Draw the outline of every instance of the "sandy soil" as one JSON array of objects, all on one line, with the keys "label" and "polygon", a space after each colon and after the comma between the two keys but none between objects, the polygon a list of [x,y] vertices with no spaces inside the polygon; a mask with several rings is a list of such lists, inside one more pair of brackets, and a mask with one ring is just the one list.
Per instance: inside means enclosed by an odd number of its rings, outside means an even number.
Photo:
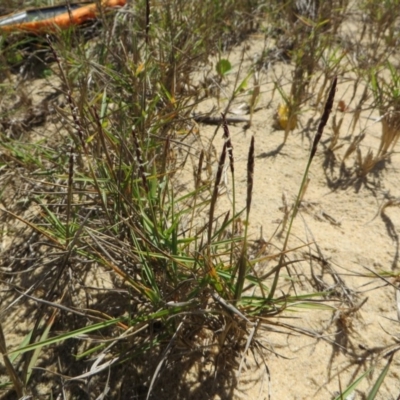
[{"label": "sandy soil", "polygon": [[[398,212],[400,189],[398,170],[400,166],[400,155],[394,152],[386,162],[362,179],[352,176],[339,178],[339,170],[342,157],[355,135],[366,132],[362,152],[378,150],[381,124],[373,120],[378,113],[364,112],[352,133],[353,114],[351,110],[357,103],[357,97],[350,103],[349,83],[346,76],[339,76],[335,105],[309,174],[310,181],[294,226],[289,248],[299,248],[288,255],[290,259],[300,260],[292,271],[297,290],[306,293],[335,289],[335,295],[327,298],[327,304],[334,307],[335,311],[304,309],[293,310],[260,326],[257,338],[265,347],[263,361],[259,355],[249,353],[237,386],[228,397],[237,399],[330,399],[372,366],[375,370],[357,388],[352,399],[362,399],[388,361],[385,357],[398,343],[400,330],[396,300],[396,283],[392,278],[380,279],[373,273],[398,272],[400,216]],[[250,222],[251,240],[265,240],[265,254],[277,253],[283,244],[283,238],[278,235],[284,214],[284,201],[291,207],[298,192],[323,104],[305,108],[300,115],[298,128],[291,132],[283,147],[284,131],[274,128],[274,115],[281,101],[277,92],[273,92],[273,80],[279,75],[284,88],[290,81],[290,66],[281,63],[261,72],[261,96],[249,128],[245,123],[231,124],[230,129],[234,148],[238,207],[245,206],[247,154],[251,137],[255,135],[256,151],[255,182]],[[254,56],[262,53],[265,44],[262,38],[255,36],[227,55],[233,64],[233,72],[222,89],[220,103],[211,98],[199,105],[197,112],[210,112],[213,108],[215,116],[224,109],[237,72],[244,77]],[[377,399],[397,399],[400,391],[400,360],[396,353],[389,372]],[[343,118],[340,143],[344,145],[334,153],[334,161],[325,151],[332,133],[332,116],[338,120]],[[203,145],[207,146],[216,133],[216,127],[198,123]],[[226,187],[219,201],[219,212],[228,209],[231,201],[229,176],[226,172]],[[49,119],[46,124],[35,128],[35,134],[54,132],[55,121]],[[10,243],[10,234],[22,228],[19,223],[3,234],[2,248],[6,250]],[[216,395],[211,397],[196,384],[194,375],[188,377],[199,390],[194,398],[222,398]],[[222,130],[219,129],[213,141],[214,150],[219,154],[222,147]],[[192,171],[181,171],[181,180],[190,185]],[[337,103],[341,98],[348,106],[348,112],[337,111]],[[15,345],[9,324],[6,334],[9,346]],[[280,290],[289,291],[290,281],[286,275]],[[241,102],[249,99],[246,93],[234,102],[232,110]],[[356,152],[345,161],[349,169],[355,161]],[[275,323],[290,324],[294,329],[287,331]],[[245,47],[245,60],[239,72],[240,59]],[[42,91],[46,81],[41,81],[35,90]]]},{"label": "sandy soil", "polygon": [[[291,335],[276,333],[267,323],[260,332],[260,340],[272,351],[266,355],[270,381],[265,377],[257,383],[244,381],[238,385],[237,398],[299,399],[331,399],[374,364],[374,372],[357,387],[354,399],[363,398],[388,360],[383,356],[397,346],[399,329],[395,282],[391,277],[386,282],[376,277],[373,273],[398,272],[398,228],[400,221],[398,210],[399,186],[398,169],[400,161],[399,154],[393,153],[388,161],[363,178],[352,177],[339,179],[340,163],[354,136],[362,132],[367,133],[362,148],[363,155],[370,149],[377,151],[381,129],[378,112],[365,111],[352,134],[353,113],[351,109],[357,104],[358,97],[350,104],[350,84],[345,76],[339,76],[334,109],[309,174],[310,181],[289,243],[291,248],[303,246],[301,250],[293,252],[290,258],[303,260],[296,266],[296,279],[304,293],[335,288],[338,296],[331,299],[336,312],[303,310],[283,315],[282,321],[320,335],[318,340],[295,332]],[[256,159],[254,190],[250,221],[253,241],[262,239],[281,248],[284,241],[277,236],[284,213],[283,197],[290,208],[298,192],[321,111],[321,103],[313,109],[304,109],[299,118],[299,128],[290,133],[287,142],[283,147],[284,130],[274,129],[274,117],[281,101],[279,94],[273,95],[272,76],[290,77],[290,67],[280,65],[263,72],[260,99],[249,129],[245,123],[230,126],[235,159],[237,207],[244,207],[246,195],[246,164],[251,135],[255,136]],[[396,357],[377,398],[382,399],[398,398],[400,392],[399,361]],[[342,148],[336,151],[333,163],[325,150],[331,139],[333,116],[338,121],[343,118],[340,133]],[[247,62],[262,51],[265,42],[256,37],[247,43],[246,58]],[[228,209],[231,201],[230,173],[226,172],[226,193],[220,200],[220,212]],[[213,109],[223,111],[226,103],[210,100],[199,107],[199,112],[208,112]],[[234,74],[238,72],[242,53],[242,47],[230,55]],[[215,134],[215,127],[202,125],[200,129],[202,137],[211,140]],[[221,128],[212,141],[219,155],[223,143]],[[338,100],[344,101],[350,111],[344,113],[337,109]],[[236,77],[230,77],[230,83],[223,90],[227,98],[232,92],[232,83]],[[349,169],[356,160],[354,155],[345,161]],[[245,62],[240,66],[244,72],[248,70]],[[254,379],[253,364],[248,373]],[[266,371],[256,368],[261,377]],[[249,97],[236,100],[239,105]],[[267,251],[274,252],[272,245]]]}]

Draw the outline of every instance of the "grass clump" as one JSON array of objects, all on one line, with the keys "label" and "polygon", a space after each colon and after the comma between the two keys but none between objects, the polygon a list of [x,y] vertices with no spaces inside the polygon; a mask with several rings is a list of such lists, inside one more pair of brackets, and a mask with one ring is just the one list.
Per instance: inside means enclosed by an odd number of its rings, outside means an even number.
[{"label": "grass clump", "polygon": [[[244,238],[225,236],[239,215],[225,215],[223,221],[215,213],[221,178],[227,151],[233,167],[232,149],[225,146],[222,152],[214,185],[201,179],[205,153],[198,158],[193,189],[179,193],[174,177],[188,160],[180,155],[186,146],[185,137],[197,137],[187,120],[199,99],[190,86],[191,73],[215,51],[216,38],[226,46],[230,46],[250,29],[247,24],[254,21],[252,5],[245,2],[237,4],[235,12],[212,1],[203,3],[170,1],[162,8],[149,9],[150,3],[142,2],[131,8],[122,10],[111,20],[104,20],[100,36],[86,43],[72,30],[48,38],[48,54],[54,60],[53,73],[65,98],[64,107],[56,109],[66,123],[66,132],[58,136],[55,144],[49,136],[43,140],[33,140],[34,156],[14,138],[3,136],[5,167],[11,174],[17,163],[28,178],[49,170],[25,205],[38,207],[39,212],[34,218],[18,215],[10,210],[2,210],[24,223],[43,240],[38,246],[37,256],[29,269],[43,278],[32,280],[32,288],[26,291],[17,282],[15,287],[25,301],[32,300],[37,304],[30,333],[20,347],[5,358],[10,379],[19,396],[36,392],[34,368],[46,345],[57,343],[60,349],[71,344],[66,339],[85,335],[91,338],[85,345],[72,344],[68,358],[93,359],[90,376],[98,376],[96,393],[101,394],[120,386],[124,397],[131,391],[138,393],[146,384],[149,395],[155,388],[155,378],[149,381],[149,374],[160,369],[165,357],[161,355],[166,343],[184,342],[188,355],[192,351],[191,336],[223,330],[223,334],[217,341],[210,337],[210,345],[221,348],[240,343],[248,319],[230,303],[241,299],[238,280],[243,288],[246,270],[239,268],[239,278],[234,274],[235,252]],[[65,380],[60,386],[74,395],[84,390],[82,385],[68,385]],[[112,366],[114,373],[110,383],[102,383],[100,376]],[[15,265],[22,277],[28,266],[24,258]],[[142,359],[140,367],[129,366],[134,359]],[[78,363],[74,363],[78,375],[85,375]],[[132,374],[136,375],[136,384],[129,389]],[[7,343],[2,340],[2,353],[7,354]],[[21,366],[17,372],[13,366],[18,358]],[[204,193],[212,192],[210,200],[204,199]],[[99,332],[102,338],[95,339],[92,332]],[[63,370],[69,361],[63,360],[60,366]],[[99,287],[91,282],[104,281]],[[130,374],[118,374],[127,368]],[[61,336],[50,332],[62,330]]]},{"label": "grass clump", "polygon": [[[291,262],[287,257],[293,223],[303,200],[309,171],[334,104],[338,73],[344,70],[345,55],[328,35],[338,33],[349,3],[331,2],[302,15],[290,1],[283,8],[273,1],[266,10],[258,1],[170,1],[158,5],[142,0],[101,19],[101,26],[90,41],[76,28],[43,38],[52,82],[61,101],[53,109],[55,131],[43,135],[16,136],[5,129],[1,132],[2,169],[7,179],[27,181],[25,204],[13,204],[3,190],[3,216],[17,220],[28,227],[25,238],[4,255],[3,264],[13,269],[7,284],[13,295],[3,310],[8,317],[17,302],[24,303],[30,316],[29,334],[11,351],[0,324],[0,345],[9,378],[2,387],[12,387],[18,395],[42,396],[36,383],[52,379],[50,373],[40,375],[39,365],[49,368],[58,354],[57,383],[46,396],[64,392],[73,399],[84,396],[134,398],[163,397],[163,385],[173,380],[177,398],[191,398],[194,390],[184,374],[203,358],[211,361],[201,373],[209,379],[218,374],[218,382],[210,386],[210,391],[224,398],[232,396],[232,382],[239,378],[232,372],[242,370],[246,351],[261,347],[256,330],[284,311],[301,307],[333,310],[323,302],[329,291],[299,294],[294,289],[281,294],[278,287],[283,279],[292,280]],[[279,79],[271,83],[281,94],[288,111],[284,142],[303,107],[313,99],[319,103],[318,120],[302,182],[293,208],[286,207],[287,231],[282,227],[283,246],[267,256],[250,245],[249,233],[256,167],[256,138],[252,136],[247,155],[246,200],[240,205],[236,197],[237,169],[227,114],[232,103],[240,97],[251,76],[255,79],[250,105],[251,116],[260,95],[261,66],[253,65],[242,81],[237,73],[234,91],[221,117],[224,141],[219,157],[214,157],[210,146],[205,146],[192,117],[197,104],[211,94],[192,82],[200,67],[208,65],[210,57],[220,58],[216,66],[218,96],[233,67],[221,54],[249,35],[260,24],[261,11],[286,16],[283,27],[293,68],[289,96]],[[227,170],[232,182],[231,210],[221,212],[218,203]],[[384,115],[388,115],[388,87],[377,78],[372,89]],[[380,154],[392,153],[398,136],[383,140]],[[329,150],[333,153],[340,148],[339,123]],[[19,112],[10,107],[2,115],[4,121]],[[370,393],[375,393],[387,372],[385,368]],[[192,179],[185,178],[184,168],[192,169]],[[277,326],[291,329],[288,324],[276,322]],[[18,57],[7,62],[24,63]],[[267,271],[264,267],[266,259],[271,260]],[[20,88],[24,94],[29,83]]]}]

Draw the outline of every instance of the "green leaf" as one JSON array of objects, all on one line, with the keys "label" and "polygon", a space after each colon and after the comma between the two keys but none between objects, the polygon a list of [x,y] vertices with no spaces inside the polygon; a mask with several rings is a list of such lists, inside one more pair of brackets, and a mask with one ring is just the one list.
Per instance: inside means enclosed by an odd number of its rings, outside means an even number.
[{"label": "green leaf", "polygon": [[253,72],[251,70],[236,89],[234,93],[236,97],[240,92],[244,91],[247,87],[249,78],[252,76]]},{"label": "green leaf", "polygon": [[[24,380],[25,384],[28,384],[30,378],[34,367],[35,367],[41,351],[42,350],[42,346],[35,349],[32,357],[31,357],[27,371],[26,377],[24,377]],[[41,343],[48,339],[49,334],[52,326],[55,320],[55,316],[56,314],[54,313],[46,325],[42,335],[40,339]]]},{"label": "green leaf", "polygon": [[114,325],[123,320],[123,318],[118,318],[99,323],[89,326],[81,328],[71,332],[67,332],[58,336],[45,340],[41,342],[31,344],[22,348],[19,348],[10,352],[10,355],[17,353],[19,355],[51,344],[58,343],[67,339],[75,338],[75,337],[92,332],[93,331]]},{"label": "green leaf", "polygon": [[220,59],[222,60],[219,60],[216,66],[216,70],[219,76],[223,77],[227,75],[232,70],[232,66],[229,60],[225,59]]},{"label": "green leaf", "polygon": [[367,400],[374,400],[378,392],[380,387],[384,380],[388,371],[393,358],[393,357],[394,352],[390,357],[385,367],[382,371],[367,397]]},{"label": "green leaf", "polygon": [[347,387],[345,391],[338,395],[334,400],[340,400],[344,399],[348,396],[355,391],[356,388],[359,384],[373,369],[374,368],[370,368],[355,381]]}]

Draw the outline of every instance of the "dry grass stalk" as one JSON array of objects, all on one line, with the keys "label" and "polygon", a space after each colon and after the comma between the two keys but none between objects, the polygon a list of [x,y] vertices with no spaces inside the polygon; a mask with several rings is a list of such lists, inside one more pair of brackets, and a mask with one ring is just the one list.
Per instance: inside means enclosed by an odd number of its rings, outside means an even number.
[{"label": "dry grass stalk", "polygon": [[400,135],[400,111],[388,111],[381,117],[382,129],[381,141],[379,149],[377,153],[379,157],[384,157],[390,154],[393,150],[399,139]]},{"label": "dry grass stalk", "polygon": [[237,267],[238,275],[236,283],[235,298],[236,301],[240,300],[244,284],[247,271],[247,238],[248,234],[249,218],[251,206],[254,181],[254,172],[255,158],[254,154],[255,148],[255,143],[254,136],[252,136],[250,145],[249,150],[247,162],[247,185],[246,208],[246,220],[245,227],[244,240],[242,248]]},{"label": "dry grass stalk", "polygon": [[343,121],[343,117],[340,118],[339,122],[336,121],[336,115],[334,115],[332,119],[332,128],[333,134],[332,132],[331,140],[328,147],[328,151],[334,152],[336,150],[340,149],[343,145],[344,144],[339,144],[340,131]]},{"label": "dry grass stalk", "polygon": [[70,239],[70,223],[71,211],[73,196],[73,186],[74,164],[74,158],[73,149],[72,145],[70,149],[69,164],[68,185],[67,203],[66,218],[66,246],[68,247]]},{"label": "dry grass stalk", "polygon": [[282,209],[283,213],[283,218],[281,224],[281,228],[277,235],[280,239],[282,237],[287,225],[287,223],[289,219],[290,211],[288,203],[286,197],[285,193],[282,193],[282,201],[283,205]]},{"label": "dry grass stalk", "polygon": [[[364,105],[369,98],[369,93],[368,86],[365,86],[363,93],[357,105],[354,110],[353,117],[352,126],[351,130],[353,134],[354,132],[358,122],[360,119],[361,114],[363,110]],[[354,90],[356,90],[357,89],[356,84]]]},{"label": "dry grass stalk", "polygon": [[260,97],[261,90],[260,77],[260,72],[258,69],[254,71],[253,78],[253,88],[252,93],[249,104],[250,108],[250,117],[249,126],[251,126],[255,108]]},{"label": "dry grass stalk", "polygon": [[268,300],[272,299],[277,288],[281,269],[283,268],[285,264],[284,260],[290,235],[294,220],[297,214],[303,193],[305,186],[306,188],[308,177],[308,172],[315,155],[325,127],[332,109],[337,83],[337,79],[336,75],[333,79],[331,87],[328,94],[323,113],[321,117],[313,143],[306,168],[299,190],[293,210],[288,229],[278,263],[271,288],[268,296]]},{"label": "dry grass stalk", "polygon": [[388,159],[392,153],[397,143],[400,136],[400,122],[399,113],[394,111],[390,111],[381,116],[382,132],[380,139],[380,145],[376,154],[370,149],[368,150],[366,155],[363,156],[360,144],[364,138],[365,134],[360,135],[355,138],[347,150],[343,159],[343,162],[352,153],[356,150],[357,154],[356,164],[357,166],[357,174],[364,179],[370,172],[372,172],[379,163]]},{"label": "dry grass stalk", "polygon": [[215,209],[219,191],[219,186],[221,181],[225,163],[228,145],[225,141],[218,164],[214,187],[213,192],[211,197],[209,213],[208,230],[207,245],[208,251],[212,250],[210,248],[212,240],[212,230],[214,219]]},{"label": "dry grass stalk", "polygon": [[13,387],[18,397],[18,398],[22,398],[26,395],[26,390],[23,383],[19,377],[17,372],[11,362],[7,354],[6,342],[1,323],[0,324],[0,351],[3,357],[5,367],[10,378],[13,384]]},{"label": "dry grass stalk", "polygon": [[347,149],[343,157],[342,161],[342,165],[344,168],[344,163],[349,157],[352,154],[356,151],[359,145],[363,140],[365,138],[365,134],[363,132],[363,134],[356,136],[352,141],[350,145]]},{"label": "dry grass stalk", "polygon": [[143,186],[147,194],[149,194],[149,188],[147,180],[146,172],[144,167],[145,165],[145,161],[144,163],[142,152],[138,139],[135,129],[132,129],[132,135],[134,143],[136,156],[137,166],[138,166],[139,174],[141,178]]},{"label": "dry grass stalk", "polygon": [[84,128],[80,119],[78,115],[78,108],[72,96],[72,91],[69,84],[69,81],[63,67],[62,62],[50,39],[49,34],[46,37],[51,50],[54,57],[59,67],[60,72],[63,83],[67,86],[67,90],[66,94],[67,100],[75,126],[76,130],[78,134],[81,145],[87,153],[87,148],[86,143],[84,137]]},{"label": "dry grass stalk", "polygon": [[362,152],[360,148],[357,148],[357,172],[360,177],[365,177],[375,168],[377,164],[385,159],[385,157],[381,157],[378,155],[374,156],[373,150],[369,149],[365,157],[362,156]]}]

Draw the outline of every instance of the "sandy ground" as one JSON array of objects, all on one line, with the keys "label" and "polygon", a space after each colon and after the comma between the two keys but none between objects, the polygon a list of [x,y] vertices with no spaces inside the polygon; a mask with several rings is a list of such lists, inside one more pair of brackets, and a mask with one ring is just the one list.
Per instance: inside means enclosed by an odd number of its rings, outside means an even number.
[{"label": "sandy ground", "polygon": [[[310,293],[317,288],[321,290],[336,288],[338,295],[333,303],[336,312],[300,310],[296,313],[285,313],[282,321],[321,335],[318,340],[295,332],[291,335],[273,333],[267,323],[260,333],[260,340],[273,351],[266,356],[270,381],[265,376],[257,383],[243,383],[244,393],[240,394],[239,384],[238,398],[300,399],[330,399],[372,366],[376,366],[372,374],[358,386],[353,398],[362,398],[375,381],[387,361],[383,356],[397,346],[399,329],[395,282],[391,277],[387,279],[393,286],[376,277],[373,273],[398,272],[398,228],[400,221],[398,210],[399,186],[398,170],[400,158],[395,152],[381,169],[377,168],[363,179],[353,178],[338,179],[341,160],[353,137],[361,132],[367,133],[361,150],[364,155],[370,149],[378,151],[381,124],[373,119],[380,116],[370,111],[363,114],[352,134],[353,114],[350,109],[357,104],[358,97],[349,105],[351,94],[347,77],[339,76],[334,109],[323,136],[322,141],[309,173],[309,184],[289,242],[291,248],[305,246],[299,251],[294,251],[290,258],[304,260],[296,265],[296,278],[303,293]],[[274,117],[281,100],[279,94],[272,95],[272,76],[290,77],[290,67],[280,65],[263,73],[260,99],[249,129],[245,123],[230,127],[235,158],[237,208],[244,207],[246,195],[246,164],[251,135],[255,136],[255,181],[250,221],[253,240],[262,239],[281,248],[284,241],[277,236],[284,213],[283,195],[290,208],[298,192],[321,111],[321,103],[313,109],[304,109],[299,118],[299,127],[289,134],[286,144],[282,146],[285,131],[274,128]],[[395,399],[400,395],[399,361],[396,355],[379,395],[379,399]],[[332,117],[343,120],[340,132],[342,148],[335,152],[335,162],[329,167],[329,158],[325,150],[332,136]],[[264,42],[254,37],[247,45],[246,56],[248,60],[261,52]],[[230,174],[226,172],[226,193],[220,200],[221,212],[230,208]],[[226,103],[210,101],[199,106],[199,112],[207,112],[213,109],[223,111]],[[230,55],[234,73],[238,72],[242,51],[241,47]],[[201,136],[211,140],[215,133],[215,127],[201,125]],[[221,128],[213,143],[219,155],[223,143]],[[336,108],[339,100],[343,100],[350,110],[344,113]],[[356,154],[345,161],[348,168],[354,165]],[[223,92],[228,98],[233,86],[227,85]],[[254,377],[254,370],[250,367],[249,376]],[[240,67],[246,72],[246,62]],[[247,98],[237,99],[238,104]]]},{"label": "sandy ground", "polygon": [[[334,289],[336,294],[326,300],[335,311],[299,309],[286,312],[272,321],[291,325],[295,328],[290,332],[266,320],[260,327],[257,338],[265,347],[263,358],[249,353],[237,387],[229,397],[237,399],[331,399],[371,367],[376,367],[360,384],[351,399],[363,399],[387,362],[387,355],[398,343],[400,330],[396,300],[395,279],[388,277],[386,282],[373,274],[387,272],[398,273],[400,215],[398,209],[400,194],[399,174],[400,156],[394,152],[382,168],[377,168],[364,179],[346,178],[338,179],[341,158],[355,136],[361,132],[367,133],[362,145],[363,155],[370,149],[377,151],[382,125],[372,119],[379,116],[369,112],[363,113],[352,134],[351,126],[354,114],[350,111],[357,103],[357,97],[349,104],[351,83],[343,76],[339,76],[335,105],[309,174],[310,180],[289,243],[289,248],[300,248],[289,254],[289,258],[300,260],[291,271],[299,294]],[[235,158],[237,201],[239,208],[245,205],[247,156],[251,136],[255,137],[255,180],[250,222],[251,240],[263,239],[267,243],[265,254],[277,253],[283,244],[283,237],[279,237],[280,224],[284,216],[284,198],[289,207],[293,204],[303,176],[321,110],[321,104],[305,107],[299,118],[299,127],[291,132],[283,147],[284,131],[274,128],[274,115],[281,101],[277,92],[273,93],[273,79],[280,75],[283,87],[290,82],[290,66],[280,64],[261,72],[261,94],[250,128],[244,123],[232,124],[230,128]],[[227,55],[233,64],[233,73],[222,87],[220,103],[211,98],[199,105],[197,112],[208,112],[214,108],[213,115],[223,110],[239,67],[243,46],[245,47],[245,60],[241,67],[240,76],[244,77],[254,56],[261,53],[264,47],[264,40],[256,36]],[[400,398],[400,360],[396,352],[390,369],[377,398],[386,400]],[[332,133],[332,118],[335,114],[338,120],[343,118],[340,140],[343,147],[334,153],[336,160],[333,164],[325,151]],[[224,193],[219,200],[219,212],[228,209],[231,201],[229,176],[226,172]],[[214,136],[216,127],[200,123],[198,127],[203,143],[206,147]],[[222,132],[220,128],[212,142],[218,155],[223,145]],[[345,114],[337,109],[337,102],[343,99],[350,109]],[[233,103],[232,110],[242,101],[248,100],[249,94],[245,93]],[[191,171],[181,171],[182,181],[191,181]],[[46,125],[35,129],[50,132],[54,123],[50,120]],[[289,291],[289,279],[283,279],[280,291]],[[354,164],[356,156],[356,152],[345,162],[349,168]],[[8,246],[7,237],[3,236],[3,250]],[[206,392],[200,392],[199,398],[209,398]],[[9,331],[8,342],[14,344]]]}]

